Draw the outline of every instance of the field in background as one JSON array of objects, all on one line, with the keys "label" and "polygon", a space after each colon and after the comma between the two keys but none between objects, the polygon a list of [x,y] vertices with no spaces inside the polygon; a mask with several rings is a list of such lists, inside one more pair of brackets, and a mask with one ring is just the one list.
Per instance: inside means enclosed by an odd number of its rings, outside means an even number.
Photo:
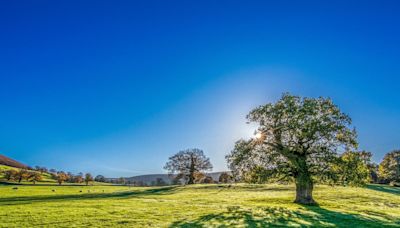
[{"label": "field in background", "polygon": [[202,185],[171,187],[155,187],[151,188],[141,187],[109,186],[29,186],[20,185],[15,190],[13,185],[0,185],[0,227],[9,227],[56,226],[60,227],[89,226],[97,227],[102,226],[108,227],[113,226],[142,227],[150,226],[161,227],[200,227],[237,226],[252,227],[275,226],[320,226],[331,227],[336,226],[345,227],[380,227],[387,226],[400,227],[400,192],[399,188],[375,185],[364,188],[316,186],[315,198],[321,206],[303,206],[292,203],[294,195],[294,187],[282,185]]},{"label": "field in background", "polygon": [[[39,185],[42,184],[57,184],[56,180],[53,179],[49,173],[42,173],[41,175],[42,177],[42,181],[35,183]],[[0,165],[0,181],[5,182],[7,182],[4,178],[3,170],[4,171],[12,169],[17,170],[17,171],[21,169],[18,168],[10,167],[11,166]],[[20,182],[22,183],[20,184],[31,184],[33,183],[25,180]],[[28,170],[31,172],[36,172],[38,171]],[[13,181],[13,183],[16,183],[16,181]]]}]

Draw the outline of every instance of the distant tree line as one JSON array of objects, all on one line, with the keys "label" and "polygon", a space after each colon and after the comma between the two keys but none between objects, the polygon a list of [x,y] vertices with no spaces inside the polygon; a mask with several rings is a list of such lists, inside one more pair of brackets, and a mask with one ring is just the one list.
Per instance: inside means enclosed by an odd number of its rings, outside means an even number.
[{"label": "distant tree line", "polygon": [[59,185],[62,185],[64,182],[69,183],[77,183],[79,184],[84,183],[87,185],[94,181],[92,174],[88,173],[84,174],[80,172],[81,173],[76,174],[76,175],[70,172],[65,173],[67,172],[62,171],[50,170],[53,172],[50,172],[52,178],[57,181]]},{"label": "distant tree line", "polygon": [[[3,171],[3,177],[8,181],[14,181],[20,183],[24,181],[32,182],[34,184],[37,182],[43,181],[43,178],[45,174],[55,181],[60,185],[64,183],[84,183],[88,185],[95,180],[90,173],[83,174],[83,173],[74,174],[70,172],[58,171],[54,169],[48,169],[44,167],[36,166],[33,168],[21,168],[23,169],[11,168]],[[99,174],[97,181],[101,182],[105,182],[105,178]]]},{"label": "distant tree line", "polygon": [[37,182],[42,180],[42,176],[41,173],[23,168],[24,169],[9,169],[4,171],[3,174],[4,178],[8,181],[15,181],[19,183],[21,183],[21,181],[29,181],[33,183],[34,184]]}]

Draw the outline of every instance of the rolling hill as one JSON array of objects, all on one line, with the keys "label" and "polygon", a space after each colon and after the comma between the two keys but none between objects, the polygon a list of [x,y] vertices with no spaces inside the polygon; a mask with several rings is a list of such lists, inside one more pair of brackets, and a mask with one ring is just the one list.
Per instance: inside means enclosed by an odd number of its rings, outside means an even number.
[{"label": "rolling hill", "polygon": [[0,165],[4,165],[17,168],[27,168],[27,165],[24,164],[12,159],[1,154],[0,155]]},{"label": "rolling hill", "polygon": [[[125,177],[124,180],[132,183],[136,182],[141,182],[148,185],[152,185],[152,184],[157,182],[157,179],[161,179],[167,184],[171,184],[174,178],[174,174],[173,176],[171,176],[167,174],[150,174],[146,175],[142,175],[130,177]],[[214,181],[218,181],[219,177],[222,172],[214,172],[212,173],[207,173],[207,176],[211,176],[212,177]],[[116,180],[119,178],[106,178],[109,181]]]}]

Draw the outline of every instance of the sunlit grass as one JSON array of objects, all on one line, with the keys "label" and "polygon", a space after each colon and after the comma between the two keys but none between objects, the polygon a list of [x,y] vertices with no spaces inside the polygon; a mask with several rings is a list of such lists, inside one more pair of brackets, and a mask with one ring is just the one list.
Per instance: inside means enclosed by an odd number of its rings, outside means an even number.
[{"label": "sunlit grass", "polygon": [[161,227],[208,227],[231,226],[253,227],[276,226],[376,227],[391,226],[400,227],[400,190],[391,187],[372,185],[367,188],[336,187],[322,186],[316,187],[315,197],[320,206],[307,207],[292,203],[294,195],[294,187],[283,185],[200,185],[181,187],[133,188],[122,186],[17,186],[18,190],[13,190],[14,185],[0,186],[0,227],[26,227],[49,226],[69,227],[78,226],[109,227],[113,226],[144,227],[148,226]]}]

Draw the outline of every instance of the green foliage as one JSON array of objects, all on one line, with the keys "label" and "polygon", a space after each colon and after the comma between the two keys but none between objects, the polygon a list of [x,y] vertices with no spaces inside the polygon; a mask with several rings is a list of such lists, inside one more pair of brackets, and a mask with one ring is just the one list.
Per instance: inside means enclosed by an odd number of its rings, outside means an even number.
[{"label": "green foliage", "polygon": [[395,181],[396,182],[400,182],[400,150],[396,150],[386,154],[383,159],[379,166],[379,176],[383,181],[387,183]]},{"label": "green foliage", "polygon": [[[88,184],[94,180],[93,176],[89,173],[87,173],[85,174],[85,178],[84,180],[87,186],[88,185],[90,185]],[[120,180],[122,179],[118,180],[120,181],[124,181],[122,182],[125,183],[125,179]]]},{"label": "green foliage", "polygon": [[371,160],[372,158],[372,153],[367,151],[361,151],[357,153],[359,153],[361,158],[362,159],[364,164],[367,166],[369,173],[369,179],[370,183],[378,183],[379,179],[378,178],[378,166],[375,162],[374,164]]},{"label": "green foliage", "polygon": [[245,176],[244,181],[248,183],[259,184],[267,183],[268,180],[271,176],[270,172],[268,170],[261,166],[254,166]]},{"label": "green foliage", "polygon": [[102,175],[97,175],[94,179],[95,181],[100,182],[106,182],[106,178]]},{"label": "green foliage", "polygon": [[369,183],[370,179],[370,172],[365,160],[363,159],[362,152],[345,152],[338,158],[338,162],[335,164],[334,169],[336,173],[337,177],[337,182],[342,185],[361,186],[365,185],[365,184]]},{"label": "green foliage", "polygon": [[256,167],[261,166],[270,173],[275,173],[283,178],[293,177],[297,186],[296,193],[296,202],[310,204],[314,203],[312,198],[313,178],[329,178],[332,166],[337,157],[338,152],[343,149],[353,148],[357,146],[355,129],[350,129],[351,121],[350,117],[343,113],[330,99],[322,98],[303,98],[285,93],[277,102],[264,105],[252,110],[247,117],[250,122],[258,123],[259,138],[247,141],[241,140],[237,142],[233,151],[227,156],[228,164],[236,176],[242,177]]},{"label": "green foliage", "polygon": [[222,172],[219,177],[219,183],[229,183],[233,181],[233,177],[227,172]]}]

